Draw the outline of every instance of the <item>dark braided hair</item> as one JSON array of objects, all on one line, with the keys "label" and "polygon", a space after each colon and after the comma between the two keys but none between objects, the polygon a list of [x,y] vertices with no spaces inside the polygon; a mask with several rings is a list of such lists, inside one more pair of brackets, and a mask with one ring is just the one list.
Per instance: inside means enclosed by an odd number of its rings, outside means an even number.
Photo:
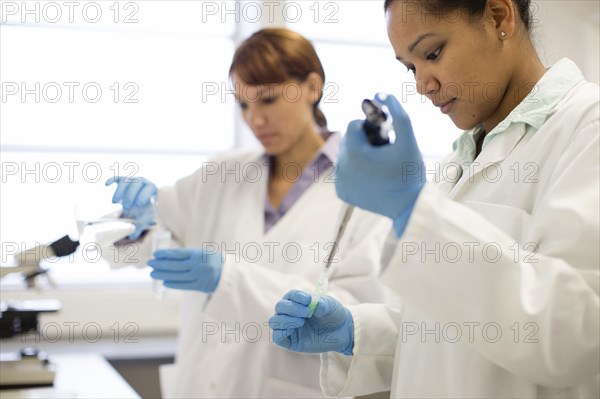
[{"label": "dark braided hair", "polygon": [[[468,12],[471,17],[478,17],[482,16],[488,0],[422,0],[423,3],[426,10],[440,14],[457,10],[463,10]],[[518,11],[519,15],[529,33],[532,28],[532,15],[530,7],[531,3],[531,0],[512,0]],[[387,12],[389,8],[395,0],[385,0],[384,9]]]}]

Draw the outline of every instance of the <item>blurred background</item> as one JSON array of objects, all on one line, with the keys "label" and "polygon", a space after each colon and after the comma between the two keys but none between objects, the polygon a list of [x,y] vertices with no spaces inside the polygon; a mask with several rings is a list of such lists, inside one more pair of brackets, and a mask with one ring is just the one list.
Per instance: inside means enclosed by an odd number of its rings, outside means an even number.
[{"label": "blurred background", "polygon": [[[241,119],[228,79],[229,64],[236,45],[254,31],[267,26],[286,26],[312,39],[323,62],[327,77],[322,104],[330,130],[344,132],[349,120],[361,118],[360,102],[380,91],[396,94],[405,104],[413,122],[419,144],[431,169],[449,150],[460,131],[434,107],[415,93],[412,74],[397,62],[386,35],[382,1],[135,1],[1,1],[0,50],[0,152],[2,171],[0,198],[0,234],[3,264],[17,251],[54,240],[74,230],[74,207],[107,209],[114,189],[103,186],[111,175],[141,175],[160,185],[167,185],[199,168],[206,159],[221,152],[258,146]],[[46,318],[63,326],[65,322],[98,323],[105,338],[91,344],[80,336],[58,351],[92,350],[104,354],[135,382],[137,373],[155,373],[155,365],[172,357],[177,324],[177,293],[169,292],[161,302],[154,298],[147,269],[131,267],[112,271],[96,254],[81,252],[50,265],[54,286],[28,291],[20,280],[7,278],[2,280],[2,298],[58,298],[62,304],[61,312]],[[534,1],[534,40],[547,67],[564,56],[576,61],[587,79],[599,83],[599,1]],[[123,337],[129,333],[134,340],[127,345]]]}]

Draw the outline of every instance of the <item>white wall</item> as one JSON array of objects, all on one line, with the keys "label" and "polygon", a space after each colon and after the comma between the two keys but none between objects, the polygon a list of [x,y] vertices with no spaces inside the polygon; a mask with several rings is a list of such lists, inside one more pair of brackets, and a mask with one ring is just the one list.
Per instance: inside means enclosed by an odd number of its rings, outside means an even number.
[{"label": "white wall", "polygon": [[533,3],[535,29],[533,35],[534,40],[543,63],[548,66],[564,57],[571,58],[580,68],[587,79],[600,84],[600,57],[599,53],[600,43],[600,2],[596,0],[577,1],[573,0],[538,0]]}]

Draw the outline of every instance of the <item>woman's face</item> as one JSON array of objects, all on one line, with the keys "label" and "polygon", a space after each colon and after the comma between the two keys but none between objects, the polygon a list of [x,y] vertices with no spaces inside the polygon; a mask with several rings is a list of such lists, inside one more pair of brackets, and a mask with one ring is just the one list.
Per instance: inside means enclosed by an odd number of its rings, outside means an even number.
[{"label": "woman's face", "polygon": [[509,59],[502,59],[502,44],[492,18],[471,19],[466,11],[458,11],[444,15],[438,15],[427,12],[416,2],[407,2],[403,0],[392,3],[387,13],[388,35],[398,60],[414,73],[418,92],[428,98],[461,129],[471,129],[481,123],[488,132],[486,125],[496,126],[489,121],[494,121],[510,81]]},{"label": "woman's face", "polygon": [[284,83],[260,85],[249,85],[239,79],[237,74],[233,73],[232,77],[236,98],[245,121],[270,156],[278,156],[289,152],[308,135],[317,133],[317,129],[313,114],[313,105],[318,100],[320,93],[316,84],[309,78],[305,82],[289,81]]}]

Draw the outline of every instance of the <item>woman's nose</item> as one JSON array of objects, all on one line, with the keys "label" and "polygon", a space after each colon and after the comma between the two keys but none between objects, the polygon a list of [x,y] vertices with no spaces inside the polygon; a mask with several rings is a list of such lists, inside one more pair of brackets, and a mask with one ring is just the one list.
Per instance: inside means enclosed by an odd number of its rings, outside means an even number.
[{"label": "woman's nose", "polygon": [[266,123],[266,118],[264,114],[264,113],[257,109],[251,109],[247,111],[247,119],[246,117],[247,122],[251,128],[258,128],[264,126]]},{"label": "woman's nose", "polygon": [[416,75],[417,88],[417,92],[422,95],[427,95],[433,93],[439,89],[439,82],[431,74],[426,71],[420,72],[418,69]]}]

